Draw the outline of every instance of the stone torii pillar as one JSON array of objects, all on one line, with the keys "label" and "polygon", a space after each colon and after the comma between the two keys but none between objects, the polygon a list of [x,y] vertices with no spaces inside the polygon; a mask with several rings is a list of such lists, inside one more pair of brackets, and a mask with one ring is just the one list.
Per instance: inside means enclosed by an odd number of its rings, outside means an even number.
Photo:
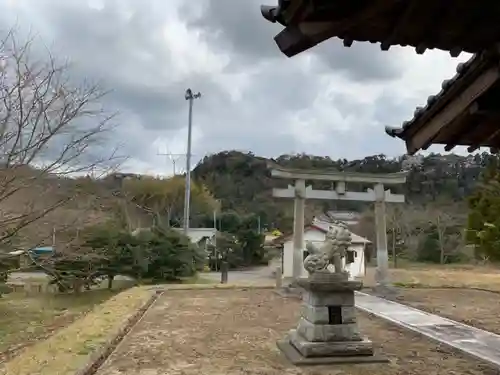
[{"label": "stone torii pillar", "polygon": [[374,211],[375,215],[376,237],[377,268],[375,278],[378,287],[382,293],[387,292],[389,287],[388,266],[388,251],[387,244],[386,221],[385,193],[383,184],[379,183],[374,186],[375,198]]},{"label": "stone torii pillar", "polygon": [[292,276],[293,280],[297,280],[302,274],[304,241],[304,225],[305,205],[306,191],[305,180],[300,179],[295,181],[294,216],[293,250],[293,265]]}]

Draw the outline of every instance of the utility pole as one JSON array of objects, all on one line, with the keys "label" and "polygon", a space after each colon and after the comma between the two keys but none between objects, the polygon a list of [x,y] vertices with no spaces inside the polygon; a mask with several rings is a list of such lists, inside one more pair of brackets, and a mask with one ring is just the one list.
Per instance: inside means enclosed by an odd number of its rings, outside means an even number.
[{"label": "utility pole", "polygon": [[[169,158],[172,164],[173,170],[173,176],[176,176],[177,174],[176,164],[179,159],[184,156],[186,155],[184,154],[180,154],[170,153],[167,149],[167,151],[166,153],[158,152],[158,155],[161,156],[165,156]],[[182,170],[181,173],[179,174],[182,174]]]},{"label": "utility pole", "polygon": [[217,211],[215,208],[213,211],[213,225],[215,230],[214,231],[214,243],[213,241],[214,246],[215,266],[215,271],[217,271],[217,266],[219,261],[218,256],[219,253],[217,247]]},{"label": "utility pole", "polygon": [[192,120],[193,100],[202,97],[200,92],[193,94],[192,90],[188,88],[185,93],[185,99],[189,101],[188,124],[188,132],[186,160],[186,177],[185,192],[184,211],[184,215],[183,226],[184,234],[187,235],[189,230],[190,208],[190,196],[191,178],[190,174],[191,170],[191,149],[192,127]]}]

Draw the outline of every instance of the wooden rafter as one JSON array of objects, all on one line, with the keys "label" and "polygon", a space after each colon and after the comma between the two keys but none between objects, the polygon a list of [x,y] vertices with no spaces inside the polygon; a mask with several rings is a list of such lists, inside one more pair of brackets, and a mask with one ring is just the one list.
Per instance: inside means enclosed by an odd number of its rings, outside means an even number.
[{"label": "wooden rafter", "polygon": [[[275,40],[281,51],[289,57],[293,56],[322,42],[336,35],[341,35],[357,25],[361,24],[374,17],[379,13],[389,8],[393,5],[393,1],[377,0],[371,6],[367,6],[363,11],[354,16],[349,18],[343,22],[305,22],[294,25],[290,25],[275,36]],[[348,39],[345,45],[351,45],[352,41]]]},{"label": "wooden rafter", "polygon": [[478,23],[483,23],[490,26],[489,27],[483,26],[469,37],[463,35],[457,38],[457,41],[464,38],[469,41],[469,44],[474,45],[479,44],[483,41],[498,41],[499,33],[498,27],[493,26],[498,24],[498,19],[497,15],[500,8],[498,2],[492,2],[492,6],[496,8],[494,11],[488,12],[483,9],[479,10],[476,8],[474,14],[470,18],[471,20],[468,25],[469,29],[464,29],[464,34],[467,33],[470,28],[475,28]]},{"label": "wooden rafter", "polygon": [[423,41],[416,46],[415,50],[417,54],[423,54],[429,47],[428,43],[426,42],[430,36],[437,33],[436,20],[441,20],[443,16],[447,14],[448,10],[447,4],[442,1],[434,1],[429,9],[428,17],[425,18],[423,24],[421,24],[419,28],[420,32],[419,39]]},{"label": "wooden rafter", "polygon": [[[470,14],[468,19],[461,23],[456,27],[452,28],[449,22],[444,22],[443,28],[448,29],[453,29],[455,34],[451,37],[449,41],[450,45],[459,45],[465,37],[467,40],[467,34],[470,30],[474,28],[477,23],[480,22],[484,15],[484,9],[479,7],[473,7]],[[450,50],[450,55],[453,57],[458,57],[462,51],[462,47],[452,47]],[[452,8],[448,14],[448,18],[454,19],[455,21],[460,18],[460,15],[453,11],[457,8]]]},{"label": "wooden rafter", "polygon": [[500,136],[500,126],[499,128],[479,141],[472,145],[467,148],[467,151],[470,153],[475,151],[481,147],[481,145],[495,144],[498,139]]},{"label": "wooden rafter", "polygon": [[463,115],[458,116],[456,120],[449,124],[447,128],[456,128],[454,136],[451,137],[451,139],[445,147],[445,151],[450,151],[459,144],[461,139],[463,139],[465,135],[472,131],[467,120],[472,116],[477,115],[479,110],[479,106],[477,102],[473,102],[462,114]]},{"label": "wooden rafter", "polygon": [[[440,49],[448,51],[455,57],[463,51],[470,53],[479,53],[500,39],[500,3],[493,1],[489,2],[464,0],[373,0],[369,1],[335,0],[281,0],[287,2],[279,16],[284,26],[301,30],[301,26],[306,23],[325,22],[332,24],[328,33],[324,31],[308,35],[303,35],[301,39],[312,38],[309,43],[299,40],[285,42],[294,55],[331,37],[337,37],[345,40],[345,45],[350,46],[353,42],[360,41],[380,42],[383,50],[389,49],[391,45],[412,46],[421,54],[427,49]],[[294,46],[300,44],[302,50]],[[288,33],[297,37],[297,33]],[[280,0],[267,0],[275,2]]]},{"label": "wooden rafter", "polygon": [[401,16],[393,27],[390,36],[385,40],[381,44],[381,49],[385,51],[389,50],[391,46],[395,41],[407,24],[411,18],[414,12],[418,8],[419,0],[412,0],[407,3],[402,16]]},{"label": "wooden rafter", "polygon": [[[372,5],[367,7],[355,17],[352,17],[345,21],[340,24],[340,26],[335,28],[335,34],[341,34],[346,32],[352,28],[362,23],[367,21],[385,10],[389,9],[393,5],[393,1],[381,0],[373,1]],[[350,41],[352,39],[346,38]],[[351,42],[349,46],[353,44]]]}]

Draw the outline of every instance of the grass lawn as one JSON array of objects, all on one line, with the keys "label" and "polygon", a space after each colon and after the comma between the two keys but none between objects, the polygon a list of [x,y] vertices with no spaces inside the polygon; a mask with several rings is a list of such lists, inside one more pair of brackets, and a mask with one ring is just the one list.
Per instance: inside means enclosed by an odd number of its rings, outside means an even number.
[{"label": "grass lawn", "polygon": [[[45,339],[60,329],[67,326],[84,314],[130,285],[129,281],[116,280],[112,291],[105,289],[107,282],[102,283],[102,289],[93,290],[89,292],[83,292],[79,295],[67,294],[56,295],[50,294],[28,297],[21,293],[14,293],[3,296],[0,300],[0,364],[19,353],[25,347],[37,341]],[[194,277],[183,279],[181,284],[212,284],[212,280],[203,278],[201,274]]]},{"label": "grass lawn", "polygon": [[16,354],[27,345],[46,338],[61,328],[66,326],[95,306],[115,295],[118,291],[97,290],[89,292],[85,292],[80,295],[56,295],[46,294],[33,297],[27,297],[19,293],[15,293],[3,296],[0,300],[0,363]]},{"label": "grass lawn", "polygon": [[[153,293],[148,287],[136,287],[122,292],[112,297],[69,325],[60,329],[45,340],[40,340],[32,345],[18,352],[16,357],[4,363],[0,363],[0,375],[73,375],[86,364],[90,356],[102,347],[113,335],[117,334],[130,317],[149,300]],[[91,306],[99,302],[99,295],[101,301],[111,296],[109,292],[104,292],[99,293],[89,292],[87,297],[82,296],[80,312],[87,310]],[[78,303],[74,300],[58,306],[74,306]]]}]

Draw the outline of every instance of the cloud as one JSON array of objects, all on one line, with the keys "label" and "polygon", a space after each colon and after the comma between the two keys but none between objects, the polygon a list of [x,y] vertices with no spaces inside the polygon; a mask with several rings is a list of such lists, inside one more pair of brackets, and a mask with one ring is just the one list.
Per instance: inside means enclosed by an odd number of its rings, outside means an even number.
[{"label": "cloud", "polygon": [[144,172],[159,173],[172,170],[160,152],[185,153],[185,137],[187,130],[187,104],[183,94],[188,87],[203,94],[194,104],[193,123],[193,153],[196,160],[207,154],[229,149],[241,149],[268,156],[276,156],[281,153],[302,152],[346,158],[358,158],[369,154],[384,153],[392,157],[404,152],[404,144],[385,135],[384,125],[396,126],[412,116],[415,106],[425,103],[427,96],[438,91],[442,80],[453,75],[455,64],[467,58],[451,59],[447,53],[432,51],[418,57],[413,49],[395,48],[383,53],[376,45],[357,43],[346,49],[339,40],[330,40],[290,60],[280,53],[272,38],[281,28],[264,20],[259,13],[260,1],[201,0],[194,2],[177,0],[140,2],[133,0],[18,0],[0,2],[0,19],[3,25],[16,25],[25,35],[30,30],[36,34],[37,47],[41,52],[48,46],[58,58],[71,60],[74,81],[86,79],[100,81],[111,91],[103,103],[109,110],[119,112],[118,122],[119,126],[113,141],[121,145],[130,158],[127,168]]}]

